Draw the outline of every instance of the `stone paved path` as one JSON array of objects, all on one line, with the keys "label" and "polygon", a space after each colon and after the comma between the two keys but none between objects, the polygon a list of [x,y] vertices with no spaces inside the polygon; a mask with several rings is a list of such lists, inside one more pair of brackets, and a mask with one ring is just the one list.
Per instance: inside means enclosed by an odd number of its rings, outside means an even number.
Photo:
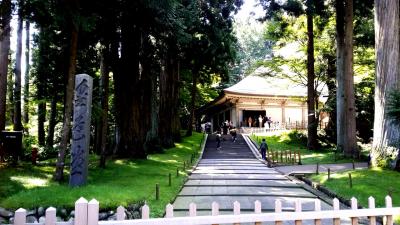
[{"label": "stone paved path", "polygon": [[[249,213],[254,212],[254,203],[257,199],[262,202],[262,212],[270,212],[274,210],[274,201],[279,198],[282,202],[283,211],[294,211],[294,203],[296,199],[301,199],[302,203],[302,207],[304,211],[309,211],[314,209],[314,200],[317,196],[303,188],[272,168],[268,168],[265,164],[258,160],[250,150],[242,136],[239,135],[236,143],[231,142],[227,136],[227,141],[222,142],[222,150],[216,150],[215,136],[209,135],[203,155],[196,168],[190,176],[173,204],[175,216],[187,216],[189,204],[192,202],[197,205],[197,215],[211,215],[211,205],[214,200],[220,204],[220,214],[233,214],[233,202],[238,201],[241,206],[241,213]],[[330,205],[322,200],[322,210],[331,209]]]}]

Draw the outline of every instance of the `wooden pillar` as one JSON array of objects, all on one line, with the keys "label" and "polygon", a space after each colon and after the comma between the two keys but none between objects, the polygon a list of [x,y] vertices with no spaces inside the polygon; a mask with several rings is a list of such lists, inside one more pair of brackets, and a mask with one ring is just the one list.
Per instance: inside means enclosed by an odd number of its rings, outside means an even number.
[{"label": "wooden pillar", "polygon": [[302,115],[301,128],[305,128],[303,126],[305,125],[306,121],[306,109],[305,104],[304,102],[301,106],[302,111]]},{"label": "wooden pillar", "polygon": [[282,101],[281,106],[282,115],[281,124],[282,122],[281,126],[284,127],[286,122],[286,118],[284,117],[286,117],[285,112],[286,101]]}]

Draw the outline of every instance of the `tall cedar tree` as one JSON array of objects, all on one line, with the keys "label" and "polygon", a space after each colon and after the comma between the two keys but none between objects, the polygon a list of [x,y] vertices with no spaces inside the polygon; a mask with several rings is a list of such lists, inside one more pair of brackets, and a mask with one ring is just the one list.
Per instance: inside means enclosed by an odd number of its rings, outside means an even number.
[{"label": "tall cedar tree", "polygon": [[0,4],[0,130],[4,130],[6,123],[6,106],[7,84],[7,80],[9,60],[10,42],[10,29],[11,31],[10,24],[11,19],[12,5],[11,0],[2,0]]},{"label": "tall cedar tree", "polygon": [[[272,0],[260,0],[261,3],[266,11],[266,15],[263,19],[274,18],[279,20],[283,11],[284,11],[293,16],[298,16],[305,13],[307,18],[307,34],[308,38],[307,47],[307,97],[308,121],[307,132],[308,130],[307,148],[314,151],[317,147],[317,138],[318,116],[316,112],[316,105],[317,103],[315,85],[315,73],[314,64],[315,60],[314,53],[314,42],[313,19],[314,15],[320,15],[324,14],[324,0],[319,0],[315,1],[309,0],[302,1],[296,0],[291,0],[283,2]],[[307,6],[304,13],[303,5]]]},{"label": "tall cedar tree", "polygon": [[358,155],[356,139],[355,101],[354,89],[353,66],[353,0],[336,0],[336,14],[337,46],[337,93],[337,147],[339,152],[343,152],[347,156],[355,157]]},{"label": "tall cedar tree", "polygon": [[23,20],[23,8],[24,0],[19,0],[18,3],[18,19],[17,36],[17,40],[15,66],[14,72],[15,76],[14,81],[15,81],[14,88],[14,117],[13,119],[14,131],[22,131],[22,121],[21,98],[21,86],[22,88],[21,79],[21,71],[22,49],[22,42]]},{"label": "tall cedar tree", "polygon": [[400,86],[400,45],[399,28],[400,24],[399,19],[400,15],[399,8],[399,0],[375,0],[375,43],[376,59],[375,102],[374,134],[372,156],[373,161],[376,165],[379,160],[388,158],[392,153],[397,154],[396,162],[394,166],[398,171],[400,168],[399,144],[400,136],[400,129],[399,125],[389,118],[387,113],[388,107],[388,100],[391,93],[395,90],[399,90]]},{"label": "tall cedar tree", "polygon": [[24,99],[23,116],[23,120],[25,124],[29,124],[29,100],[30,102],[29,93],[29,88],[30,82],[29,84],[30,78],[30,23],[27,19],[26,24],[25,33],[26,37],[25,44],[25,74],[24,81],[25,79],[24,88]]},{"label": "tall cedar tree", "polygon": [[65,159],[66,153],[70,140],[71,121],[72,113],[74,91],[75,81],[76,61],[77,55],[78,37],[79,31],[79,24],[74,16],[78,15],[79,4],[79,0],[67,0],[63,1],[65,8],[67,12],[67,21],[69,25],[70,33],[70,47],[68,64],[67,81],[66,90],[65,94],[64,111],[64,120],[62,130],[62,135],[59,152],[56,165],[56,170],[54,176],[54,180],[58,181],[62,181],[64,178],[64,173]]}]

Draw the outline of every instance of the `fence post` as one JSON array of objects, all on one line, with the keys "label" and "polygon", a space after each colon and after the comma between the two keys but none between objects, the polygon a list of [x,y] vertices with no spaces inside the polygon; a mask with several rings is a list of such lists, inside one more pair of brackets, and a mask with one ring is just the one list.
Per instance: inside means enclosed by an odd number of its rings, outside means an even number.
[{"label": "fence post", "polygon": [[[279,199],[275,201],[275,212],[277,213],[281,213],[282,211],[282,203]],[[275,221],[275,225],[281,225],[284,223],[281,221]]]},{"label": "fence post", "polygon": [[87,225],[88,219],[88,201],[84,198],[82,197],[76,201],[75,204],[75,214],[74,225]]},{"label": "fence post", "polygon": [[[301,212],[302,210],[302,204],[300,199],[296,199],[295,206],[295,212]],[[295,225],[302,225],[302,220],[295,220]]]},{"label": "fence post", "polygon": [[21,208],[19,208],[19,209],[15,211],[14,220],[14,225],[25,225],[26,221],[26,217],[27,211],[25,209]]},{"label": "fence post", "polygon": [[[212,202],[212,210],[211,215],[214,216],[218,216],[219,214],[219,204],[216,202]],[[214,225],[219,225],[217,224],[211,224]]]},{"label": "fence post", "polygon": [[[334,198],[333,201],[333,210],[338,211],[340,210],[339,201],[337,198]],[[333,225],[340,225],[340,218],[333,218]]]},{"label": "fence post", "polygon": [[[354,197],[352,197],[351,200],[351,209],[353,210],[357,210],[358,208],[358,203],[356,198]],[[358,225],[358,217],[352,217],[351,220],[352,225]]]},{"label": "fence post", "polygon": [[55,225],[57,220],[56,217],[56,208],[52,207],[50,207],[46,209],[45,216],[45,225]]},{"label": "fence post", "polygon": [[298,164],[301,165],[302,165],[301,158],[301,153],[299,149],[298,154],[298,160],[299,158]]},{"label": "fence post", "polygon": [[145,203],[146,204],[142,206],[142,219],[148,219],[150,218],[149,214],[150,216],[150,211],[149,206]]},{"label": "fence post", "polygon": [[156,185],[156,191],[155,195],[156,195],[155,199],[158,201],[160,198],[160,188],[158,182]]},{"label": "fence post", "polygon": [[[375,200],[371,195],[368,199],[368,205],[369,209],[375,209]],[[370,223],[368,224],[372,225],[376,225],[376,217],[374,216],[370,216],[369,219]]]},{"label": "fence post", "polygon": [[189,216],[191,217],[195,217],[197,214],[197,208],[195,203],[190,203],[189,206]]},{"label": "fence post", "polygon": [[[259,214],[263,213],[262,212],[261,202],[258,200],[256,200],[254,204],[255,205],[254,212],[254,213]],[[263,223],[261,222],[255,222],[255,225],[260,225]]]},{"label": "fence post", "polygon": [[287,150],[285,150],[285,162],[288,162],[288,157]]},{"label": "fence post", "polygon": [[[392,198],[390,196],[386,196],[385,198],[385,202],[386,208],[392,208]],[[386,225],[393,225],[393,215],[386,215],[386,223],[385,220],[383,224]]]},{"label": "fence post", "polygon": [[88,204],[88,220],[87,224],[90,225],[98,225],[99,211],[99,203],[96,199],[92,199]]},{"label": "fence post", "polygon": [[351,189],[353,186],[352,177],[351,173],[347,174],[349,175],[349,185]]},{"label": "fence post", "polygon": [[[321,211],[321,200],[319,199],[315,199],[315,207],[314,211],[318,212]],[[314,222],[315,225],[321,225],[322,223],[321,224],[321,219],[315,219]]]},{"label": "fence post", "polygon": [[169,218],[173,218],[174,216],[173,209],[173,205],[171,204],[167,204],[166,209],[166,216],[164,217]]},{"label": "fence post", "polygon": [[[236,200],[233,204],[234,208],[233,211],[234,215],[240,215],[240,203],[237,201]],[[235,223],[232,225],[240,225],[240,223]]]},{"label": "fence post", "polygon": [[119,206],[117,209],[117,213],[116,216],[117,221],[125,220],[125,208],[123,206]]},{"label": "fence post", "polygon": [[319,173],[319,162],[317,162],[316,169],[316,175],[320,174]]},{"label": "fence post", "polygon": [[330,180],[330,176],[331,172],[329,167],[327,170],[328,170],[328,180]]}]

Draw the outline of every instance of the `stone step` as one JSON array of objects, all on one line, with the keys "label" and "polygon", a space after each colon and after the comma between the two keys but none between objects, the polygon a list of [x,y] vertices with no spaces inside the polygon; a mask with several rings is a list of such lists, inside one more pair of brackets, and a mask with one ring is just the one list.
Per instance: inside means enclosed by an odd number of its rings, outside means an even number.
[{"label": "stone step", "polygon": [[[236,196],[230,197],[222,196],[180,196],[175,200],[174,204],[174,210],[188,210],[189,203],[195,203],[197,206],[197,210],[211,210],[211,206],[212,202],[216,202],[220,205],[220,210],[233,210],[233,205],[234,201],[238,201],[240,204],[241,210],[246,211],[250,211],[254,210],[254,203],[256,200],[260,201],[262,206],[262,210],[267,211],[273,211],[275,208],[275,200],[280,199],[282,202],[282,209],[286,211],[294,211],[294,207],[296,199],[300,199],[302,203],[302,209],[305,211],[310,211],[314,210],[315,202],[315,198],[283,197],[285,196]],[[321,202],[322,210],[328,210],[333,208],[325,202]]]},{"label": "stone step", "polygon": [[288,180],[285,176],[277,174],[193,174],[191,175],[190,175],[189,179],[196,179],[217,180],[241,180],[245,179],[250,180]]},{"label": "stone step", "polygon": [[203,180],[189,179],[185,184],[185,186],[240,186],[245,187],[250,186],[279,187],[294,188],[292,187],[298,188],[299,186],[293,182],[289,180],[249,180],[245,179],[239,180],[241,179],[233,180]]},{"label": "stone step", "polygon": [[249,169],[245,170],[237,169],[233,170],[225,169],[213,169],[201,168],[203,169],[198,169],[192,172],[192,174],[279,174],[279,173],[273,170],[259,170]]},{"label": "stone step", "polygon": [[216,186],[212,187],[206,186],[191,187],[185,186],[181,191],[178,196],[281,196],[283,195],[289,197],[304,197],[302,198],[311,197],[315,197],[314,195],[307,191],[301,188],[296,188],[274,187],[245,187],[223,186]]}]

